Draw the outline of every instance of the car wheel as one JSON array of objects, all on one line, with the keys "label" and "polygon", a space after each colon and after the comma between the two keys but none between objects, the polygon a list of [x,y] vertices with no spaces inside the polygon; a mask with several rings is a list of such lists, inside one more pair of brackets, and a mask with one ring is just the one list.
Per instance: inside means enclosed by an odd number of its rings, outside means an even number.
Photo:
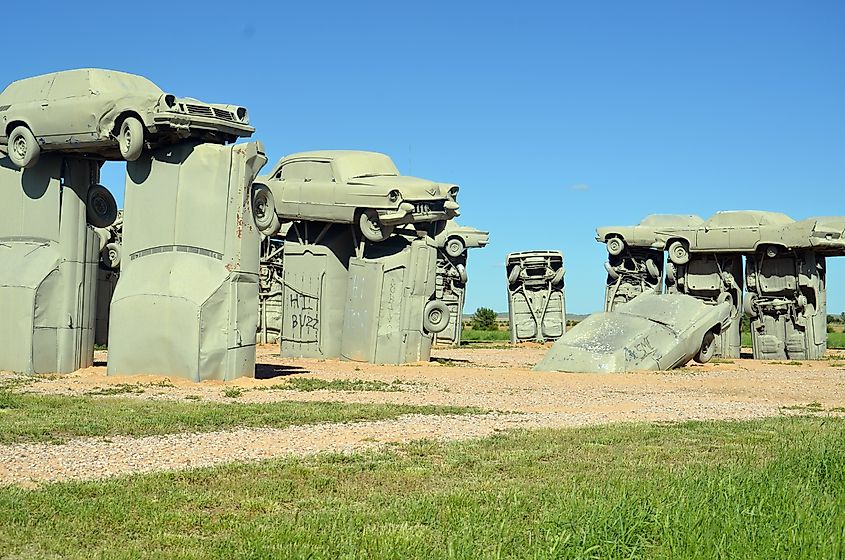
[{"label": "car wheel", "polygon": [[619,237],[610,237],[606,242],[606,246],[608,253],[614,256],[618,256],[624,251],[625,243],[623,239]]},{"label": "car wheel", "polygon": [[660,277],[660,271],[657,265],[653,259],[647,259],[645,262],[646,269],[648,273],[652,278],[659,279]]},{"label": "car wheel", "polygon": [[689,259],[689,251],[687,245],[682,241],[678,240],[670,243],[668,250],[670,260],[677,265],[682,265],[688,263]]},{"label": "car wheel", "polygon": [[439,300],[432,300],[427,303],[424,310],[424,317],[423,324],[424,328],[427,332],[435,334],[444,331],[448,325],[450,318],[450,312],[448,306],[443,302]]},{"label": "car wheel", "polygon": [[677,272],[676,266],[673,262],[668,262],[666,268],[666,278],[667,284],[674,284],[676,280]]},{"label": "car wheel", "polygon": [[565,268],[561,268],[556,270],[552,278],[551,283],[554,287],[560,285],[563,281],[565,272]]},{"label": "car wheel", "polygon": [[101,254],[102,262],[108,267],[114,269],[118,269],[121,261],[121,245],[113,242],[107,244]]},{"label": "car wheel", "polygon": [[713,331],[708,331],[703,338],[700,349],[694,358],[695,361],[699,363],[704,364],[710,361],[714,357],[716,348],[716,338]]},{"label": "car wheel", "polygon": [[445,249],[446,253],[451,257],[456,258],[463,254],[466,249],[465,245],[462,239],[456,237],[448,240],[446,244]]},{"label": "car wheel", "polygon": [[758,313],[756,305],[757,298],[757,294],[749,293],[745,293],[743,299],[743,310],[746,315],[751,318],[757,317]]},{"label": "car wheel", "polygon": [[606,261],[604,264],[604,266],[608,275],[608,276],[611,280],[615,281],[619,278],[619,274],[613,267],[610,263]]},{"label": "car wheel", "polygon": [[466,284],[468,280],[468,275],[465,267],[461,262],[455,266],[459,279],[462,284]]},{"label": "car wheel", "polygon": [[729,302],[732,306],[733,304],[733,296],[728,292],[721,292],[717,297],[717,304],[721,304],[725,302]]},{"label": "car wheel", "polygon": [[117,218],[118,214],[118,210],[116,202],[112,194],[106,188],[101,185],[96,184],[90,186],[87,193],[86,202],[86,214],[88,223],[96,228],[105,228],[111,226]]},{"label": "car wheel", "polygon": [[134,117],[127,117],[121,125],[118,140],[121,156],[127,161],[136,161],[141,155],[144,143],[144,130],[141,121]]},{"label": "car wheel", "polygon": [[274,222],[273,217],[278,222],[273,194],[269,187],[263,184],[257,183],[252,186],[252,212],[254,221],[256,226],[260,232],[269,235],[267,232],[272,229]]},{"label": "car wheel", "polygon": [[778,247],[774,245],[770,245],[765,248],[765,253],[768,258],[773,258],[777,257],[779,250],[778,252]]},{"label": "car wheel", "polygon": [[13,129],[8,139],[8,155],[13,164],[19,168],[30,168],[37,163],[41,150],[32,132],[25,126],[19,126]]},{"label": "car wheel", "polygon": [[359,217],[359,227],[363,236],[368,240],[374,242],[379,242],[383,241],[389,237],[393,231],[394,227],[381,224],[378,214],[374,209],[369,209],[362,212]]},{"label": "car wheel", "polygon": [[522,271],[521,266],[517,264],[511,269],[508,275],[508,281],[509,285],[515,284],[519,279],[520,275]]}]

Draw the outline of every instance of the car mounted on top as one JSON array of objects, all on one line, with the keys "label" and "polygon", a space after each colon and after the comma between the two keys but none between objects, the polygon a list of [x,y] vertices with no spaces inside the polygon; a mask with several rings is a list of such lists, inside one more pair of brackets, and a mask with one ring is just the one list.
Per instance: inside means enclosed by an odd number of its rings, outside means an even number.
[{"label": "car mounted on top", "polygon": [[363,237],[372,242],[384,241],[398,225],[411,224],[421,229],[432,229],[434,235],[442,231],[446,221],[460,215],[457,200],[458,186],[409,176],[400,175],[392,160],[385,154],[363,151],[327,150],[296,153],[282,158],[268,175],[257,178],[253,192],[253,210],[258,227],[266,234],[272,234],[283,221],[295,220],[357,224]]},{"label": "car mounted on top", "polygon": [[12,163],[18,167],[27,168],[36,164],[41,151],[62,151],[108,159],[137,160],[144,148],[152,148],[190,137],[212,142],[223,143],[250,136],[255,130],[250,126],[247,110],[239,105],[211,104],[165,93],[147,78],[122,72],[98,69],[78,69],[42,75],[13,82],[0,95],[0,149],[7,152]]},{"label": "car mounted on top", "polygon": [[772,258],[782,251],[790,249],[811,249],[827,254],[845,254],[845,219],[834,217],[820,217],[796,221],[783,213],[763,211],[723,211],[715,214],[704,222],[697,216],[654,215],[648,217],[637,226],[607,227],[597,229],[597,240],[606,243],[609,255],[621,255],[629,247],[647,247],[667,251],[670,261],[678,266],[689,262],[689,253],[735,253],[748,254],[765,251]]}]

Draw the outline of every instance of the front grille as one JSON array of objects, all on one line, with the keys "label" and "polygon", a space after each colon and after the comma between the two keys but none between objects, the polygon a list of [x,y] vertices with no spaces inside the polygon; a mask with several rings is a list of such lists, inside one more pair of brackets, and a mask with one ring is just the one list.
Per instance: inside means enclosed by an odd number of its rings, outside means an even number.
[{"label": "front grille", "polygon": [[234,122],[234,114],[229,111],[217,108],[213,108],[214,115],[218,118],[232,122]]},{"label": "front grille", "polygon": [[213,117],[214,115],[211,107],[201,105],[187,104],[185,106],[189,114],[197,115],[202,116]]},{"label": "front grille", "polygon": [[442,212],[444,208],[444,201],[426,201],[424,202],[413,202],[415,214],[426,214],[438,212]]},{"label": "front grille", "polygon": [[5,111],[9,109],[11,105],[2,105],[4,106],[0,106],[0,111]]}]

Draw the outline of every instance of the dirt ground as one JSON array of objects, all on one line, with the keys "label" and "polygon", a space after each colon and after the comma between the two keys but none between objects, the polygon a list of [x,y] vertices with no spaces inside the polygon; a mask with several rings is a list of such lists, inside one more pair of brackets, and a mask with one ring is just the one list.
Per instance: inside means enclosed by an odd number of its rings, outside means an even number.
[{"label": "dirt ground", "polygon": [[[99,478],[134,472],[186,468],[291,455],[307,455],[324,451],[349,453],[391,443],[426,438],[448,440],[478,437],[513,428],[562,427],[625,421],[675,421],[697,419],[743,419],[809,412],[805,407],[812,402],[814,413],[841,414],[845,407],[845,355],[830,352],[829,360],[796,364],[747,360],[691,366],[668,372],[640,372],[620,374],[578,374],[534,372],[529,369],[544,355],[544,347],[434,349],[432,362],[399,366],[384,366],[341,361],[279,358],[277,346],[259,346],[256,379],[196,383],[154,376],[106,377],[105,353],[97,352],[95,366],[66,376],[56,376],[25,386],[28,392],[51,394],[83,394],[121,384],[142,384],[144,393],[115,395],[122,398],[165,399],[231,402],[324,401],[472,406],[485,410],[483,414],[456,416],[415,415],[387,421],[299,426],[283,429],[242,429],[237,431],[141,437],[82,438],[63,444],[16,444],[0,446],[0,484],[31,484],[55,480]],[[272,390],[286,379],[303,377],[331,380],[376,380],[399,384],[400,391]],[[223,392],[232,386],[242,389],[237,398],[227,397]],[[0,373],[0,381],[11,376]]]}]

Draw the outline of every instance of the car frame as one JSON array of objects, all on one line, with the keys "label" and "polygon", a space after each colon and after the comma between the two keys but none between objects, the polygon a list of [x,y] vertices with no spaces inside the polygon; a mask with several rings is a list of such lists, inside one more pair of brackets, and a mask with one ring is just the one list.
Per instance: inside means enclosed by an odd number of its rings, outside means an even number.
[{"label": "car frame", "polygon": [[244,107],[225,104],[211,104],[166,93],[145,77],[117,71],[89,68],[50,73],[12,82],[0,94],[0,150],[5,151],[17,167],[27,168],[35,164],[41,151],[61,151],[108,159],[136,160],[143,150],[193,137],[206,141],[223,143],[250,136],[255,130],[249,124],[248,112]]},{"label": "car frame", "polygon": [[375,243],[388,238],[397,226],[408,224],[441,231],[447,221],[459,215],[458,186],[400,174],[388,155],[375,152],[351,150],[322,150],[291,154],[280,159],[270,172],[256,179],[253,194],[253,205],[257,226],[263,231],[271,231],[284,221],[298,220],[322,222],[357,224],[364,238]]}]

